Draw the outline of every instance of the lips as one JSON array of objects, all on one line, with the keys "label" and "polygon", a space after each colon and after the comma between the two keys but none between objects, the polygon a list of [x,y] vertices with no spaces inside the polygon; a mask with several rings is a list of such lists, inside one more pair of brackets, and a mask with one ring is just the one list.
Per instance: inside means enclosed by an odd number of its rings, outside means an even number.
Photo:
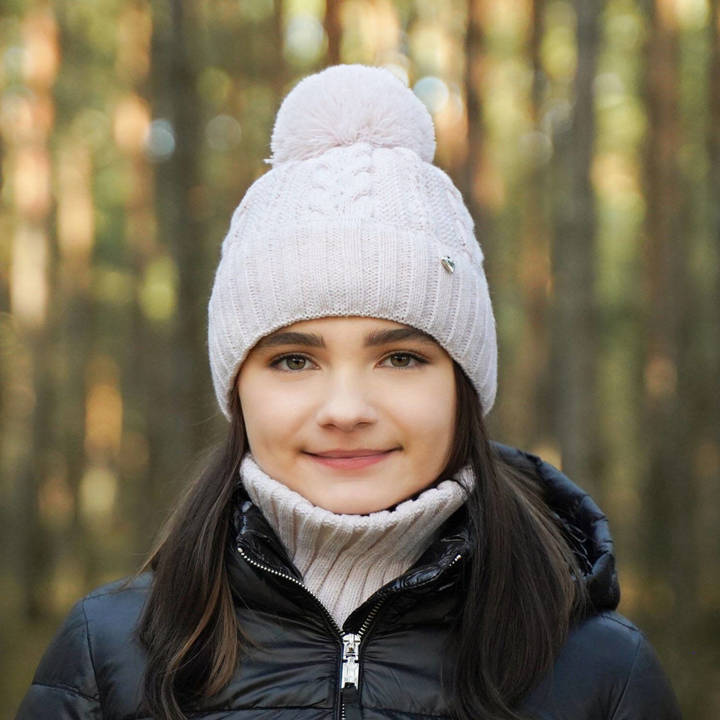
[{"label": "lips", "polygon": [[381,454],[390,452],[394,449],[387,450],[377,449],[359,449],[347,450],[337,449],[314,453],[308,453],[320,457],[341,458],[362,457]]},{"label": "lips", "polygon": [[346,450],[337,449],[325,451],[321,453],[305,453],[311,460],[318,464],[338,470],[350,470],[361,469],[377,463],[381,462],[393,454],[399,448],[393,448],[389,450],[371,449],[364,448],[360,449]]}]

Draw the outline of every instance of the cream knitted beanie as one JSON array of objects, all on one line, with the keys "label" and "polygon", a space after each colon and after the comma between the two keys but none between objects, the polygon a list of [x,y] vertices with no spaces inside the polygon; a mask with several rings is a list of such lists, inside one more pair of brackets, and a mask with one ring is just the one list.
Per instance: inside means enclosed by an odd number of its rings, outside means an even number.
[{"label": "cream knitted beanie", "polygon": [[305,78],[287,95],[278,112],[271,140],[272,169],[253,183],[233,215],[222,249],[209,304],[208,348],[214,389],[222,412],[230,420],[229,401],[236,373],[249,350],[264,336],[296,321],[329,316],[361,316],[387,319],[413,326],[431,335],[465,371],[477,390],[485,415],[492,407],[497,390],[497,351],[494,318],[484,271],[482,251],[474,236],[473,223],[460,194],[446,174],[432,164],[435,150],[434,128],[429,113],[414,93],[386,69],[342,64]]}]

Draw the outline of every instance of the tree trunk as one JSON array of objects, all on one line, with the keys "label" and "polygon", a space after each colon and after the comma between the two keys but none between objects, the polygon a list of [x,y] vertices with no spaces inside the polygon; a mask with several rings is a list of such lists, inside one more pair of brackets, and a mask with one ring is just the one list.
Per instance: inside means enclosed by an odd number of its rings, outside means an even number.
[{"label": "tree trunk", "polygon": [[27,59],[35,54],[43,60],[28,63],[24,69],[27,86],[31,92],[27,100],[30,122],[23,131],[18,129],[13,157],[15,211],[16,215],[11,282],[11,309],[21,335],[30,349],[30,366],[25,381],[31,383],[34,401],[26,420],[27,444],[16,477],[16,494],[19,511],[15,533],[19,541],[18,566],[26,616],[34,621],[47,611],[47,588],[52,564],[44,538],[45,528],[39,514],[38,495],[47,475],[48,459],[53,451],[52,423],[55,398],[52,377],[54,350],[51,328],[54,310],[55,254],[49,228],[51,211],[49,138],[52,128],[52,88],[56,77],[58,53],[56,19],[49,8],[30,10],[24,20],[23,30]]},{"label": "tree trunk", "polygon": [[544,31],[543,17],[545,0],[533,0],[527,47],[528,57],[533,79],[531,87],[529,112],[531,117],[537,153],[530,157],[521,193],[523,200],[523,215],[516,269],[522,295],[522,333],[513,356],[512,374],[509,381],[513,389],[512,397],[515,401],[506,417],[505,425],[514,442],[526,447],[532,441],[550,442],[551,412],[549,390],[543,381],[547,374],[549,345],[547,329],[549,274],[549,232],[545,208],[548,170],[541,143],[546,138],[540,129],[540,111],[546,82],[540,55],[540,49]]},{"label": "tree trunk", "polygon": [[574,84],[574,102],[569,124],[556,130],[554,139],[556,180],[555,187],[555,232],[552,251],[554,286],[553,349],[555,429],[561,448],[563,469],[594,495],[598,495],[602,444],[599,439],[598,405],[596,396],[598,343],[597,338],[597,313],[595,292],[596,256],[596,216],[591,174],[595,130],[593,93],[601,6],[593,0],[576,2],[578,63]]},{"label": "tree trunk", "polygon": [[[645,563],[649,576],[644,583],[643,607],[654,609],[648,616],[648,631],[662,633],[661,650],[671,669],[681,672],[680,659],[689,649],[690,627],[695,619],[696,587],[693,538],[696,489],[689,446],[687,407],[691,369],[687,367],[689,312],[686,245],[683,241],[686,213],[683,203],[684,184],[677,157],[682,143],[680,122],[679,35],[673,3],[649,0],[644,5],[649,31],[645,53],[645,87],[648,123],[645,160],[646,237],[644,255],[646,298],[644,444],[647,456],[643,509],[645,517]],[[682,594],[682,604],[675,598]]]},{"label": "tree trunk", "polygon": [[341,51],[342,29],[340,15],[341,0],[326,0],[326,7],[324,19],[324,26],[328,42],[327,47],[327,64],[332,65],[339,64],[341,60]]},{"label": "tree trunk", "polygon": [[80,482],[87,467],[87,458],[85,445],[86,427],[87,371],[94,337],[93,328],[94,310],[91,295],[91,258],[94,235],[91,189],[91,165],[89,149],[81,141],[69,140],[59,157],[58,225],[60,256],[58,303],[64,310],[58,321],[58,327],[67,369],[62,391],[62,415],[61,442],[69,491],[72,497],[72,516],[64,554],[71,558],[84,577],[86,586],[92,583],[92,567],[96,564],[90,557],[95,545],[87,535],[87,529],[80,511]]},{"label": "tree trunk", "polygon": [[151,472],[157,473],[152,480],[163,485],[186,470],[192,457],[207,443],[202,423],[216,412],[210,385],[206,348],[208,280],[211,276],[210,257],[204,246],[203,204],[205,200],[200,161],[203,146],[200,108],[202,104],[197,92],[198,22],[195,1],[166,0],[152,5],[154,14],[152,44],[153,116],[169,120],[174,136],[174,151],[156,165],[155,186],[159,245],[168,248],[177,272],[177,306],[168,325],[157,323],[147,351],[149,381],[152,388],[148,406]]},{"label": "tree trunk", "polygon": [[[465,42],[465,56],[466,60],[464,82],[468,135],[467,153],[463,170],[459,176],[462,191],[470,213],[475,223],[476,238],[487,237],[487,221],[481,201],[479,190],[482,178],[485,129],[483,125],[482,98],[483,77],[485,66],[485,53],[482,11],[484,0],[466,0],[467,24]],[[483,247],[488,265],[488,251],[492,251],[491,243],[485,243]]]},{"label": "tree trunk", "polygon": [[[703,542],[698,543],[697,554],[701,576],[697,581],[700,588],[720,588],[720,566],[716,560],[720,555],[720,404],[717,397],[718,378],[720,378],[720,323],[718,319],[720,304],[720,204],[717,199],[720,189],[720,0],[709,0],[710,13],[708,27],[709,36],[707,146],[708,153],[707,198],[709,214],[708,235],[711,278],[708,296],[703,304],[705,321],[700,327],[709,329],[708,352],[703,380],[696,387],[696,395],[703,400],[696,422],[707,421],[699,436],[698,467],[702,493],[698,498],[698,513],[704,516],[704,522],[700,523]],[[696,647],[704,645],[706,638],[714,638],[703,655],[704,665],[696,675],[698,679],[694,701],[699,710],[704,709],[707,718],[720,717],[720,696],[716,695],[708,701],[705,679],[715,669],[720,653],[720,620],[716,611],[717,603],[712,600],[704,602],[702,627],[696,627]]]},{"label": "tree trunk", "polygon": [[[130,341],[122,361],[123,373],[123,393],[128,411],[124,414],[123,445],[120,460],[121,475],[126,486],[124,514],[132,520],[132,543],[136,558],[147,553],[160,525],[160,509],[165,507],[170,493],[165,491],[168,470],[161,462],[160,444],[164,443],[162,412],[167,406],[167,394],[173,390],[166,385],[156,385],[167,380],[168,364],[157,361],[166,351],[162,344],[168,339],[155,328],[143,309],[140,297],[144,280],[153,260],[160,254],[155,226],[155,196],[152,171],[145,152],[143,133],[130,132],[116,139],[127,162],[131,182],[125,210],[125,233],[129,264],[135,289],[130,310]],[[126,116],[128,127],[142,128],[149,120],[148,82],[151,62],[152,12],[148,0],[127,0],[120,18],[118,44],[124,46],[122,61],[117,63],[120,84],[126,94],[116,110]]]},{"label": "tree trunk", "polygon": [[284,0],[274,0],[273,5],[272,30],[273,35],[274,61],[272,64],[272,76],[269,81],[275,92],[278,106],[287,91],[286,85],[287,81],[287,69],[284,57],[285,37],[285,7]]},{"label": "tree trunk", "polygon": [[[707,188],[708,203],[710,216],[709,241],[714,250],[713,279],[709,301],[706,306],[710,309],[711,316],[707,325],[713,333],[713,340],[708,346],[714,350],[707,378],[711,382],[716,382],[720,376],[720,323],[717,322],[720,305],[720,203],[717,198],[720,187],[720,0],[710,0],[710,18],[708,27],[710,39],[710,54],[708,62],[708,101],[709,113],[707,123],[707,145],[709,165]],[[708,409],[712,428],[710,442],[714,444],[720,460],[720,403],[710,400]]]}]

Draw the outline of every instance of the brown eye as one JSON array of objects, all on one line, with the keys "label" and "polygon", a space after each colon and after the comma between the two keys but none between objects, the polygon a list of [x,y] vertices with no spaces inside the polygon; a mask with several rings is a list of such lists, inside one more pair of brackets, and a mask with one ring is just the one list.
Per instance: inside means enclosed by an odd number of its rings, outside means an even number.
[{"label": "brown eye", "polygon": [[411,363],[412,359],[411,355],[405,354],[395,354],[390,357],[391,364],[395,367],[407,367]]},{"label": "brown eye", "polygon": [[405,368],[411,368],[428,362],[411,353],[395,353],[388,356],[385,360],[389,360],[391,367],[400,369]]},{"label": "brown eye", "polygon": [[306,369],[308,361],[304,356],[298,355],[286,355],[288,356],[281,357],[272,362],[272,366],[287,371],[297,371]]}]

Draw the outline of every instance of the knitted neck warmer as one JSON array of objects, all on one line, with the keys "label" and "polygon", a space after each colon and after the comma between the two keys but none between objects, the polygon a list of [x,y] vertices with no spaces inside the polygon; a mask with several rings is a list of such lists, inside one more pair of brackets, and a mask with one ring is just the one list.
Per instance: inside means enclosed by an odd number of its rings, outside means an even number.
[{"label": "knitted neck warmer", "polygon": [[[287,550],[291,559],[303,576],[305,586],[321,601],[341,628],[348,616],[378,589],[406,571],[430,545],[437,530],[465,502],[465,491],[456,480],[445,480],[421,493],[418,497],[400,503],[392,510],[384,510],[365,515],[337,514],[314,505],[302,496],[266,474],[248,453],[241,463],[240,472],[244,486],[251,499],[259,508]],[[461,478],[469,480],[469,473],[464,471]]]}]

